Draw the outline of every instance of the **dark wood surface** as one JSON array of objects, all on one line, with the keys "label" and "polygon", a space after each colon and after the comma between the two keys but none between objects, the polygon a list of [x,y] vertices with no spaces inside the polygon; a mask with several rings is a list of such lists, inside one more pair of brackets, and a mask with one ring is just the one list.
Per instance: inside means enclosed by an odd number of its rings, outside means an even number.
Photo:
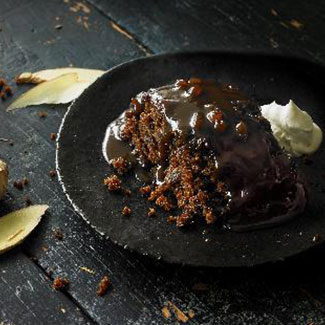
[{"label": "dark wood surface", "polygon": [[[0,156],[10,164],[10,189],[0,206],[0,215],[24,205],[24,198],[28,194],[34,203],[47,203],[51,207],[40,225],[22,246],[0,257],[0,324],[175,324],[175,316],[168,320],[163,319],[161,309],[169,300],[183,311],[194,310],[195,316],[189,323],[196,324],[325,324],[325,286],[324,247],[299,257],[277,264],[248,269],[228,269],[208,270],[166,265],[131,253],[102,238],[75,213],[65,197],[57,180],[49,178],[49,170],[54,167],[55,143],[50,140],[50,133],[57,130],[67,106],[45,106],[23,110],[9,114],[4,111],[10,100],[0,104],[0,137],[13,139],[13,146],[0,141]],[[83,10],[76,10],[76,1],[69,0],[12,0],[0,2],[0,76],[12,81],[16,97],[28,88],[14,86],[13,77],[23,71],[71,65],[82,67],[106,69],[130,59],[161,52],[185,49],[210,49],[283,53],[304,57],[325,64],[325,6],[322,1],[211,1],[133,1],[89,0]],[[105,275],[109,275],[113,285],[104,297],[96,297],[98,282]],[[69,288],[62,292],[54,291],[50,285],[56,276],[63,276],[70,280]],[[14,180],[24,176],[30,178],[30,185],[21,192],[12,186]],[[59,241],[52,235],[55,228],[60,228],[65,236]],[[95,274],[84,272],[80,266],[94,270]],[[41,110],[49,114],[44,120],[39,117]],[[200,283],[204,283],[204,291],[196,290]],[[293,23],[293,18],[304,25]],[[60,24],[63,28],[55,29]]]}]

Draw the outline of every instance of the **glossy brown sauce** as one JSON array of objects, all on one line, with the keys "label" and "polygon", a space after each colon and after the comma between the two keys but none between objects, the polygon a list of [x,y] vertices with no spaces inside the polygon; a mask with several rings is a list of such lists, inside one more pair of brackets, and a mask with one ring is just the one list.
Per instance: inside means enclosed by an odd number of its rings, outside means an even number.
[{"label": "glossy brown sauce", "polygon": [[[185,83],[181,80],[174,84],[140,93],[137,97],[138,102],[142,105],[147,101],[153,103],[162,113],[168,124],[168,128],[162,136],[166,139],[166,145],[170,138],[175,135],[186,138],[190,147],[194,150],[203,150],[210,158],[214,160],[221,180],[226,183],[228,190],[228,198],[227,207],[229,211],[225,225],[236,230],[245,230],[283,222],[303,211],[306,203],[305,191],[303,185],[299,181],[293,162],[279,147],[271,132],[269,124],[261,117],[258,105],[237,89],[229,85],[218,84],[214,81],[194,79],[193,83]],[[109,125],[103,147],[104,153],[108,161],[121,156],[129,161],[136,167],[135,171],[139,180],[155,184],[163,182],[165,158],[162,150],[160,163],[152,170],[148,171],[139,166],[139,162],[132,153],[132,147],[119,137],[120,127],[125,123],[125,116],[123,115]]]}]

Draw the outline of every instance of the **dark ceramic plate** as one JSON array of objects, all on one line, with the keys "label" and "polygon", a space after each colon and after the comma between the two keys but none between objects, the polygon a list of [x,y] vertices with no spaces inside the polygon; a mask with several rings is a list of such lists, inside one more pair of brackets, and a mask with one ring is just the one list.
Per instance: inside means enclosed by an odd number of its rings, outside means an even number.
[{"label": "dark ceramic plate", "polygon": [[[283,259],[306,250],[315,245],[313,238],[316,234],[325,234],[325,211],[324,176],[324,146],[313,156],[311,164],[298,163],[307,180],[310,193],[308,206],[304,214],[289,223],[267,229],[241,233],[217,230],[213,227],[201,227],[179,230],[175,226],[166,223],[166,213],[159,212],[155,218],[147,218],[149,204],[138,193],[139,184],[131,177],[124,177],[124,183],[134,191],[130,198],[117,194],[109,193],[102,183],[104,177],[112,172],[102,154],[102,143],[107,125],[128,107],[129,99],[141,91],[167,84],[178,78],[187,78],[193,76],[205,78],[215,78],[222,83],[233,83],[250,95],[253,91],[262,105],[275,100],[283,104],[291,98],[301,107],[307,109],[321,128],[325,129],[324,103],[325,71],[323,67],[303,60],[283,57],[248,54],[216,53],[209,53],[184,53],[159,55],[132,61],[118,66],[108,72],[95,82],[69,109],[62,123],[58,140],[57,165],[58,171],[64,190],[76,209],[95,229],[115,242],[138,252],[170,262],[201,266],[245,266]],[[125,204],[131,207],[133,214],[129,217],[123,217],[120,212]]]}]

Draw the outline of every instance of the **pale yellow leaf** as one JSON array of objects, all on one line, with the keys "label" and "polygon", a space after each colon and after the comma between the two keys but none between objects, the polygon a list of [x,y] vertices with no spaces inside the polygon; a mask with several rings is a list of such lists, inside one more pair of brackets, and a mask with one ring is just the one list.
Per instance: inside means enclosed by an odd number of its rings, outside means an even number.
[{"label": "pale yellow leaf", "polygon": [[63,104],[68,103],[79,97],[81,94],[92,82],[88,81],[78,81],[78,73],[70,73],[58,77],[52,80],[44,82],[31,89],[23,94],[8,107],[6,111],[11,111],[17,109],[23,108],[31,105],[50,104]]},{"label": "pale yellow leaf", "polygon": [[33,72],[25,72],[19,75],[16,79],[17,83],[21,84],[24,83],[34,83],[36,84],[54,79],[66,74],[71,73],[76,73],[78,76],[78,81],[86,81],[93,82],[99,77],[106,72],[102,70],[90,69],[79,68],[73,67],[63,67],[65,68],[60,68],[43,70],[32,73]]},{"label": "pale yellow leaf", "polygon": [[0,254],[1,254],[11,249],[19,244],[31,233],[33,229],[37,226],[48,207],[47,205],[35,205],[29,207],[18,210],[8,214],[0,218]]}]

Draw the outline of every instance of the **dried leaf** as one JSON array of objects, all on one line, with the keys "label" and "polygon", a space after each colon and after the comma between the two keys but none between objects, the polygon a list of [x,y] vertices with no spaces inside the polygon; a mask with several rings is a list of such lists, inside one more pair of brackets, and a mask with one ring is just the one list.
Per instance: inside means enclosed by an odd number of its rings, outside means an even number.
[{"label": "dried leaf", "polygon": [[26,208],[15,211],[4,216],[0,218],[0,254],[4,253],[22,242],[32,231],[36,227],[40,221],[43,215],[48,208],[48,205],[34,205]]},{"label": "dried leaf", "polygon": [[63,104],[68,103],[77,98],[81,95],[81,93],[93,82],[87,81],[78,81],[78,73],[69,73],[49,81],[44,82],[40,84],[23,94],[8,107],[6,111],[11,111],[17,109],[23,108],[31,105],[50,104]]},{"label": "dried leaf", "polygon": [[8,186],[8,168],[6,164],[6,163],[1,160],[0,161],[0,201],[6,191]]},{"label": "dried leaf", "polygon": [[50,69],[38,71],[33,73],[31,72],[25,72],[21,74],[16,78],[16,82],[19,84],[32,83],[37,84],[45,81],[49,81],[56,78],[69,73],[77,73],[78,77],[78,81],[88,81],[92,82],[106,72],[102,70],[88,69],[69,67],[64,68]]}]

